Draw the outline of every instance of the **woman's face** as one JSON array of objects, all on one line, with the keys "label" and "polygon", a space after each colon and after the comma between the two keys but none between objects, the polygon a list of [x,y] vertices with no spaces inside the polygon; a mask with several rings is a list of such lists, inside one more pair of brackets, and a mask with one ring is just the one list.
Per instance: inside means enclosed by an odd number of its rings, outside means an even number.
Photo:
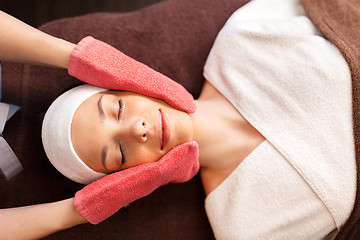
[{"label": "woman's face", "polygon": [[157,161],[172,148],[182,143],[192,140],[193,131],[191,118],[187,113],[178,110],[168,105],[164,101],[130,92],[114,91],[107,91],[93,95],[80,105],[74,115],[71,127],[71,137],[74,149],[78,155],[89,167],[98,172],[108,173],[121,170],[141,164],[151,162]]}]

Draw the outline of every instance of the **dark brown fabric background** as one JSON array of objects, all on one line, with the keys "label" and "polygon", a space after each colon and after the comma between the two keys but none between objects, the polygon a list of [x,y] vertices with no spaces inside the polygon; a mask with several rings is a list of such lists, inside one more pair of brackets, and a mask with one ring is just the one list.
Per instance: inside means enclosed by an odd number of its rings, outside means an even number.
[{"label": "dark brown fabric background", "polygon": [[38,27],[43,24],[62,18],[67,18],[97,12],[128,12],[140,9],[158,2],[165,1],[163,0],[87,0],[53,0],[49,1],[45,0],[0,0],[0,9],[9,14],[34,27]]},{"label": "dark brown fabric background", "polygon": [[[247,0],[169,0],[132,13],[101,13],[54,21],[41,27],[42,30],[75,43],[87,35],[91,35],[112,45],[127,54],[183,84],[196,98],[199,94],[203,83],[202,68],[216,35],[230,15],[238,8],[245,4]],[[20,206],[54,201],[72,197],[82,186],[68,180],[57,172],[48,161],[44,153],[41,142],[41,124],[46,109],[57,96],[66,90],[81,83],[77,80],[69,77],[65,70],[19,64],[3,63],[3,101],[21,106],[22,110],[11,119],[5,129],[4,136],[23,164],[25,170],[8,182],[0,178],[0,208]],[[141,199],[122,209],[112,217],[96,226],[85,224],[50,236],[45,239],[197,239],[214,239],[203,206],[204,196],[199,175],[185,184],[171,184],[160,188],[148,197]]]}]

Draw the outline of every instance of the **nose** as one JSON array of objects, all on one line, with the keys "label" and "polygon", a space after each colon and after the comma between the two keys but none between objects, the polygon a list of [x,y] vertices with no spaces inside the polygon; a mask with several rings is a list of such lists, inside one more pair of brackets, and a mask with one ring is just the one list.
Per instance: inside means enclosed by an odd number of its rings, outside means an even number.
[{"label": "nose", "polygon": [[119,126],[118,137],[123,139],[126,138],[130,138],[134,139],[138,142],[145,143],[148,139],[149,125],[147,120],[138,118],[139,119],[133,119],[129,121],[125,122],[123,122],[122,126]]},{"label": "nose", "polygon": [[136,122],[135,122],[133,130],[134,135],[136,139],[138,139],[139,142],[146,142],[148,138],[148,128],[149,126],[146,120],[143,119]]}]

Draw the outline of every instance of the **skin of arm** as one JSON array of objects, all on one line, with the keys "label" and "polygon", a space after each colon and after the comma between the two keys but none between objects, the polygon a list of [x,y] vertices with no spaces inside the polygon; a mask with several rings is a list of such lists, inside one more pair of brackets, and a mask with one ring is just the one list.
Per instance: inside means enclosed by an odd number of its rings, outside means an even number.
[{"label": "skin of arm", "polygon": [[[62,39],[56,38],[38,30],[5,13],[0,10],[0,60],[4,61],[26,63],[63,68],[67,68],[71,51],[74,49],[75,45]],[[62,201],[16,208],[0,209],[0,227],[1,239],[39,239],[57,231],[69,228],[87,222],[74,207],[73,202],[73,197]]]},{"label": "skin of arm", "polygon": [[74,207],[73,202],[73,197],[65,200],[56,202],[22,207],[5,209],[0,209],[0,225],[1,239],[8,240],[39,239],[57,231],[63,230],[87,222]]},{"label": "skin of arm", "polygon": [[9,15],[4,12],[0,11],[0,60],[4,61],[26,63],[56,67],[67,68],[70,54],[75,46],[74,44],[58,38],[51,36],[32,27]]}]

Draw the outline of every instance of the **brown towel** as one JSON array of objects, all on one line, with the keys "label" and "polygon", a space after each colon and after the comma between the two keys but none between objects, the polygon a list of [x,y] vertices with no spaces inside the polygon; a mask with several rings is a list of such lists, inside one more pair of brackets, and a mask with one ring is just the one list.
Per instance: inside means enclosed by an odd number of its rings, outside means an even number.
[{"label": "brown towel", "polygon": [[357,166],[357,192],[353,211],[349,219],[336,237],[337,240],[344,239],[360,239],[360,233],[360,161],[360,0],[302,0],[303,5],[307,13],[312,21],[323,34],[339,48],[346,60],[349,66],[351,71],[353,94],[353,114],[355,147]]}]

